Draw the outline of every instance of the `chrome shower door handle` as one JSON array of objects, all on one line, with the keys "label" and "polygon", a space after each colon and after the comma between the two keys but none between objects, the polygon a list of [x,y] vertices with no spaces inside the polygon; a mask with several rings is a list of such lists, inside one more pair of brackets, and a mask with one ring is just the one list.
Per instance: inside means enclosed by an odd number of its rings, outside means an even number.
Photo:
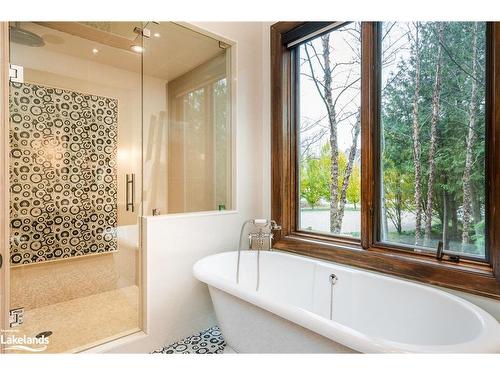
[{"label": "chrome shower door handle", "polygon": [[133,174],[126,174],[126,211],[130,211],[134,212],[135,198],[135,174],[131,173]]}]

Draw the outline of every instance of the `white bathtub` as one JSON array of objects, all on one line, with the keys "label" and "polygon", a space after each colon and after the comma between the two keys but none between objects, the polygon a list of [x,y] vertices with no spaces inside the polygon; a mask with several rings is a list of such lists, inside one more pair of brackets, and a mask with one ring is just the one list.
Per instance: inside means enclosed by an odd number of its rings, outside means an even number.
[{"label": "white bathtub", "polygon": [[[260,253],[260,288],[256,293],[256,252],[241,251],[240,284],[235,283],[237,252],[226,252],[203,258],[195,264],[193,269],[195,277],[208,285],[219,324],[227,343],[234,351],[244,353],[319,353],[352,352],[375,353],[388,352],[433,353],[500,353],[500,324],[490,315],[478,307],[458,297],[434,288],[332,263],[275,251]],[[339,278],[333,289],[333,320],[329,320],[331,285],[328,278],[333,273]]]}]

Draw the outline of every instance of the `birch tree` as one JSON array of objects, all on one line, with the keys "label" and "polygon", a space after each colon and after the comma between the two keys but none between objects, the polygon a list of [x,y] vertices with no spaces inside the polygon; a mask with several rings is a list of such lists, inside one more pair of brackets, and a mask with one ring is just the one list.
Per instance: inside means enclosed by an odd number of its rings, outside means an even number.
[{"label": "birch tree", "polygon": [[415,22],[415,37],[413,50],[415,62],[415,85],[413,101],[413,125],[412,129],[414,174],[414,179],[415,189],[414,193],[415,215],[415,244],[419,244],[422,230],[421,226],[422,222],[422,209],[421,174],[421,152],[420,129],[419,117],[420,81],[420,63],[421,65],[419,47],[419,22]]},{"label": "birch tree", "polygon": [[478,23],[474,22],[472,33],[472,84],[469,108],[469,112],[468,131],[466,141],[466,154],[463,178],[463,215],[462,248],[470,242],[470,233],[472,218],[472,192],[471,175],[473,163],[473,156],[474,145],[476,138],[476,108],[478,84],[476,78],[478,69],[477,66],[477,43]]},{"label": "birch tree", "polygon": [[427,193],[426,213],[425,222],[425,232],[424,243],[429,244],[431,235],[432,227],[433,206],[435,177],[435,159],[438,139],[438,127],[440,112],[441,79],[442,59],[442,46],[444,42],[444,22],[439,22],[437,26],[438,40],[437,54],[436,61],[434,86],[432,98],[432,113],[430,135],[430,145],[428,159],[428,170]]}]

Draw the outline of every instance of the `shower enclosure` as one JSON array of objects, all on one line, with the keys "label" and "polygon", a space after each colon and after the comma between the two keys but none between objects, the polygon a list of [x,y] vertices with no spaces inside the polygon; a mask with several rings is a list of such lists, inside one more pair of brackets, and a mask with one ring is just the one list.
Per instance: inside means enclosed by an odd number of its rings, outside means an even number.
[{"label": "shower enclosure", "polygon": [[8,284],[0,298],[6,316],[1,338],[20,337],[49,339],[45,342],[2,345],[5,353],[44,353],[77,352],[141,330],[143,326],[142,288],[140,222],[143,215],[231,209],[233,192],[233,155],[231,126],[229,45],[175,23],[137,22],[12,22],[1,30],[9,36],[8,51],[9,59],[8,106],[5,175],[8,191],[7,224],[9,229],[7,251],[3,251],[3,272]]},{"label": "shower enclosure", "polygon": [[[47,336],[50,344],[44,352],[77,351],[89,345],[95,345],[110,338],[135,332],[140,329],[140,255],[138,218],[142,210],[141,197],[142,165],[141,160],[142,138],[141,55],[128,49],[130,42],[142,48],[142,23],[115,23],[17,22],[10,24],[10,65],[15,73],[10,82],[9,99],[10,129],[9,135],[10,235],[10,288],[9,327],[16,336]],[[27,348],[14,346],[9,351],[26,352]]]}]

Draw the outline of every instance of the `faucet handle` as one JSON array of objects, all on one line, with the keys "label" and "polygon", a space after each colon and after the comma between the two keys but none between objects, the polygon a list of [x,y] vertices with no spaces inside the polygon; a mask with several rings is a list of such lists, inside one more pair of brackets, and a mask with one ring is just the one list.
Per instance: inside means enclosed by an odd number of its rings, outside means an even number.
[{"label": "faucet handle", "polygon": [[275,222],[277,221],[272,220],[270,222],[271,226],[270,226],[272,231],[273,230],[277,231],[282,229],[282,227]]}]

